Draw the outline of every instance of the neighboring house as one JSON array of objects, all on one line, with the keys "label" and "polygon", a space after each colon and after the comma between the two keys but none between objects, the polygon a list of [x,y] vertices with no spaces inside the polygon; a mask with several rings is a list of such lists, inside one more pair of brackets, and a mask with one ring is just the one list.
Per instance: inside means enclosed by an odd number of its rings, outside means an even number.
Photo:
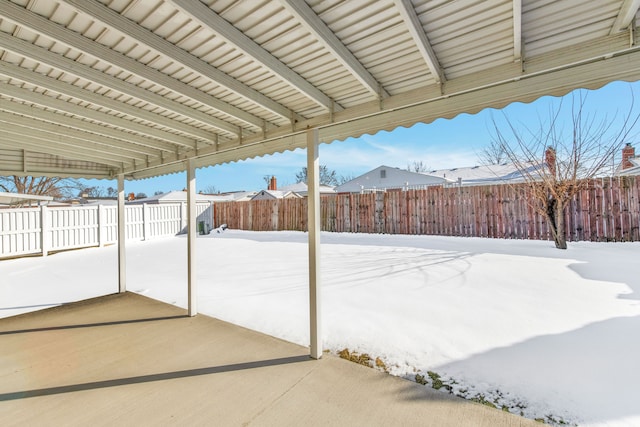
[{"label": "neighboring house", "polygon": [[380,166],[341,185],[335,187],[335,192],[340,193],[356,193],[380,191],[410,189],[419,189],[431,186],[439,186],[443,185],[447,182],[444,178],[427,174],[412,172],[407,170],[394,167],[384,166]]},{"label": "neighboring house", "polygon": [[[430,176],[436,176],[442,178],[446,181],[445,186],[461,186],[484,185],[504,184],[508,183],[513,184],[527,181],[516,165],[512,164],[501,164],[499,165],[489,165],[466,167],[446,169],[434,170],[427,172]],[[537,170],[546,166],[532,164],[526,171],[527,176],[535,176]]]},{"label": "neighboring house", "polygon": [[283,187],[278,190],[276,177],[272,176],[269,180],[267,189],[259,191],[256,195],[251,198],[251,200],[270,200],[290,198],[301,198],[304,196],[295,190],[300,190],[306,197],[307,185],[301,182],[293,185]]},{"label": "neighboring house", "polygon": [[216,196],[221,196],[225,197],[229,201],[239,202],[242,201],[248,201],[252,199],[257,193],[256,191],[238,191],[234,192],[221,193]]},{"label": "neighboring house", "polygon": [[291,191],[273,190],[262,190],[250,199],[252,200],[270,200],[292,198],[301,198],[301,196],[296,193]]},{"label": "neighboring house", "polygon": [[[280,188],[281,191],[291,191],[303,197],[307,197],[308,193],[308,188],[306,183],[302,182],[298,182],[298,183],[281,187]],[[330,186],[320,184],[319,189],[320,194],[323,195],[331,194],[335,194],[335,188]]]},{"label": "neighboring house", "polygon": [[619,166],[616,171],[616,175],[621,176],[640,175],[640,156],[636,156],[635,152],[635,148],[628,142],[622,151],[622,160]]}]

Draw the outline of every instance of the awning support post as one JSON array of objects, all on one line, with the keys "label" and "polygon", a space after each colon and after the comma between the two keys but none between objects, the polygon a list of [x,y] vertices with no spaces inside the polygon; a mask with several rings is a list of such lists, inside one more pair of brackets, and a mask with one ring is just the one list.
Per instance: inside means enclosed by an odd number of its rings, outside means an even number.
[{"label": "awning support post", "polygon": [[119,293],[123,293],[126,292],[126,265],[125,242],[126,238],[125,227],[125,199],[124,178],[124,174],[118,174],[117,177],[118,197],[117,204],[117,228],[118,250],[118,271]]},{"label": "awning support post", "polygon": [[197,298],[196,265],[196,234],[197,226],[196,203],[195,204],[196,193],[195,159],[190,157],[187,161],[187,238],[188,286],[188,316],[195,316],[197,313]]},{"label": "awning support post", "polygon": [[314,359],[321,359],[323,350],[322,345],[321,322],[320,310],[321,306],[320,283],[320,208],[319,185],[319,176],[318,129],[309,129],[307,133],[307,179],[308,193],[307,197],[308,209],[308,237],[309,259],[309,287],[310,319],[310,356]]}]

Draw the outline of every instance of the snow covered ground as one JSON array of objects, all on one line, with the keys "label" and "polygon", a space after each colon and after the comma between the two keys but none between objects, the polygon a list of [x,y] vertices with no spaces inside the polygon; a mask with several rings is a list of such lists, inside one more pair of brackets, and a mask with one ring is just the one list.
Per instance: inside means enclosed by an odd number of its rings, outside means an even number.
[{"label": "snow covered ground", "polygon": [[[532,418],[550,418],[586,426],[640,426],[640,277],[638,270],[640,243],[572,243],[567,251],[556,250],[550,242],[437,237],[322,233],[322,333],[325,348],[337,353],[344,348],[382,359],[392,374],[414,379],[417,373],[430,381],[428,371],[436,372],[453,393],[486,401]],[[307,234],[296,232],[245,232],[229,230],[197,238],[198,307],[200,312],[300,344],[308,344]],[[69,251],[44,258],[28,258],[0,261],[0,318],[117,291],[116,247]],[[186,308],[186,237],[179,237],[127,244],[128,289]]]}]

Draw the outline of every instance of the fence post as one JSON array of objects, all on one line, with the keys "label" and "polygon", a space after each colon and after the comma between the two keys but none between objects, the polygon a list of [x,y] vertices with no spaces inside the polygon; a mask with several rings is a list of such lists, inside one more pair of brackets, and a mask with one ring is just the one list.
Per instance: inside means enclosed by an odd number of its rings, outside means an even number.
[{"label": "fence post", "polygon": [[186,233],[187,221],[187,215],[186,208],[187,206],[185,202],[180,202],[181,209],[180,212],[180,231],[182,233],[184,229]]},{"label": "fence post", "polygon": [[[210,223],[210,227],[212,230],[215,226],[214,225],[214,202],[212,201],[209,202],[210,217],[211,221]],[[206,230],[205,231],[206,233]]]},{"label": "fence post", "polygon": [[104,230],[105,225],[104,223],[106,219],[105,210],[103,205],[98,205],[97,216],[97,223],[98,243],[99,247],[103,247],[105,243],[104,244],[105,236],[105,228]]},{"label": "fence post", "polygon": [[142,208],[142,217],[143,241],[147,240],[151,237],[150,234],[150,216],[149,207],[147,203],[143,203]]},{"label": "fence post", "polygon": [[43,205],[40,208],[40,218],[41,248],[42,256],[47,257],[50,244],[50,240],[48,235],[50,227],[48,222],[50,215],[48,215],[48,207]]}]

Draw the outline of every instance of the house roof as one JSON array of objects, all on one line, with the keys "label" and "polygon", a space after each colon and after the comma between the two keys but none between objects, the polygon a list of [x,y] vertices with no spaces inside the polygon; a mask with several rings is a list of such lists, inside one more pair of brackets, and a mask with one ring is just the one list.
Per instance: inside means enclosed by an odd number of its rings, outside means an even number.
[{"label": "house roof", "polygon": [[[302,182],[299,182],[294,184],[282,186],[280,187],[280,191],[291,191],[303,196],[307,195],[308,191],[308,187],[306,183]],[[331,194],[335,193],[334,187],[321,184],[319,186],[319,192],[322,194]]]},{"label": "house roof", "polygon": [[271,190],[262,190],[255,195],[250,199],[262,198],[266,196],[267,198],[280,199],[291,197],[301,197],[295,193],[291,191]]},{"label": "house roof", "polygon": [[42,175],[110,178],[117,174],[136,179],[183,171],[188,157],[199,167],[235,161],[306,146],[308,129],[317,129],[320,142],[329,142],[466,113],[475,113],[487,107],[501,108],[514,101],[530,102],[544,95],[562,95],[576,88],[595,89],[615,80],[640,81],[639,35],[633,29],[640,2],[625,0],[494,0],[485,2],[408,0],[263,0],[257,8],[255,0],[123,0],[108,2],[76,0],[0,1],[0,175]]},{"label": "house roof", "polygon": [[[523,181],[524,178],[516,165],[512,164],[501,164],[497,165],[479,165],[468,167],[434,170],[424,173],[433,176],[437,176],[445,179],[449,183],[455,183],[461,180],[463,184],[469,185],[474,184],[485,184],[497,182],[512,182]],[[540,167],[532,164],[529,168],[529,172],[533,172]]]},{"label": "house roof", "polygon": [[247,201],[257,194],[257,192],[255,191],[237,191],[233,192],[221,193],[220,196],[224,196],[226,198],[231,201]]},{"label": "house roof", "polygon": [[629,161],[633,166],[623,169],[619,166],[616,171],[616,174],[620,176],[639,175],[640,175],[640,156],[635,156],[637,157],[632,157],[628,159]]},{"label": "house roof", "polygon": [[377,190],[407,188],[412,188],[425,186],[442,185],[447,181],[443,178],[426,174],[413,172],[403,169],[382,165],[343,184],[335,188],[335,192],[357,192],[369,190]]}]

